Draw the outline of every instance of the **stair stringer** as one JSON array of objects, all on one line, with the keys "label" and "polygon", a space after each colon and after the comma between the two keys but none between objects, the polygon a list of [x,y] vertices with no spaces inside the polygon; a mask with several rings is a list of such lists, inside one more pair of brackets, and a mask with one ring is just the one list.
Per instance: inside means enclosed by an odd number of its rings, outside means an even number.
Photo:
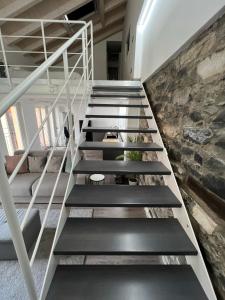
[{"label": "stair stringer", "polygon": [[[147,119],[147,121],[149,128],[157,129],[157,133],[151,135],[152,141],[165,149],[160,152],[156,152],[158,160],[162,162],[171,172],[171,176],[162,176],[165,184],[171,189],[183,206],[180,208],[172,208],[173,216],[178,219],[183,228],[194,245],[198,251],[198,255],[194,256],[185,256],[186,262],[191,265],[200,283],[206,294],[210,300],[216,300],[217,298],[213,287],[203,258],[191,223],[180,191],[174,175],[172,167],[165,147],[163,142],[153,113],[145,91],[143,86],[143,91],[145,94],[145,98],[141,99],[143,104],[148,104],[149,106],[148,108],[144,108],[145,115],[151,115],[153,119]],[[148,217],[151,217],[148,213]],[[179,259],[175,261],[179,262]]]}]

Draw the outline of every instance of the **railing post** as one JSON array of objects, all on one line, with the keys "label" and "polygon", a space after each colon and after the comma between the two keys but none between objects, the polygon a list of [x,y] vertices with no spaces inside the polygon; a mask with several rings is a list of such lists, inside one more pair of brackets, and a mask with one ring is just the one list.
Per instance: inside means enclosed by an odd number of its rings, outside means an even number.
[{"label": "railing post", "polygon": [[87,82],[88,78],[87,71],[87,64],[88,62],[86,56],[86,48],[85,35],[86,37],[84,30],[82,33],[82,47],[83,63],[83,68],[84,76],[84,80],[83,89],[86,96],[87,92]]},{"label": "railing post", "polygon": [[[86,74],[88,75],[86,75],[88,82],[89,80],[89,65],[88,50],[88,40],[87,27],[85,30],[85,52],[86,56],[85,54],[86,60]],[[89,82],[88,83],[89,85]]]},{"label": "railing post", "polygon": [[[69,80],[66,86],[67,107],[68,111],[68,118],[69,134],[70,138],[71,136],[70,143],[71,153],[71,157],[73,157],[75,149],[75,144],[74,140],[73,127],[72,110],[71,103],[70,94],[70,89]],[[65,81],[67,81],[69,77],[69,73],[68,58],[67,51],[66,49],[63,53],[63,57],[64,71]]]},{"label": "railing post", "polygon": [[8,225],[11,233],[12,239],[18,259],[24,278],[28,293],[30,300],[37,300],[37,296],[35,288],[35,284],[33,279],[32,272],[30,267],[29,260],[22,233],[16,212],[16,211],[11,194],[10,187],[4,165],[2,156],[0,153],[0,200],[2,204],[7,220]]},{"label": "railing post", "polygon": [[[42,35],[43,47],[44,51],[45,61],[48,59],[47,50],[45,37],[44,24],[42,20],[41,23],[41,29]],[[51,82],[50,81],[49,69],[47,69],[47,76],[48,84],[50,87]]]},{"label": "railing post", "polygon": [[7,77],[9,85],[12,90],[13,86],[10,75],[8,65],[7,59],[5,51],[4,43],[2,35],[1,26],[0,29],[0,42],[2,50],[4,65],[6,72]]},{"label": "railing post", "polygon": [[91,22],[90,26],[91,42],[91,64],[92,74],[91,72],[92,78],[92,84],[93,86],[94,76],[94,59],[93,44],[93,23]]}]

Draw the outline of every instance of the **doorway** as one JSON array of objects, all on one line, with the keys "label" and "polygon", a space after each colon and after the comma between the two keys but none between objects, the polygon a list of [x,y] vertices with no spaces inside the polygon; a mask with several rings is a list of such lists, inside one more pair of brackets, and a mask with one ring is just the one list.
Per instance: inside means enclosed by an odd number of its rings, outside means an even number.
[{"label": "doorway", "polygon": [[108,41],[107,44],[107,79],[110,80],[118,80],[122,77],[120,76],[121,72],[121,41]]}]

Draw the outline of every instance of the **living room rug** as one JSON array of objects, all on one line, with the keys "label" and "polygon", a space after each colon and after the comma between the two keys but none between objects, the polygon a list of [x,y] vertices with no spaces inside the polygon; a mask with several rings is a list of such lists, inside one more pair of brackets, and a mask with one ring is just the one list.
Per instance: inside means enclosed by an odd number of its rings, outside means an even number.
[{"label": "living room rug", "polygon": [[[26,294],[26,290],[23,279],[20,269],[18,261],[0,261],[0,300],[28,300],[28,296]],[[40,245],[32,270],[35,280],[36,290],[40,293],[43,282],[48,260],[48,259],[52,244],[60,210],[58,209],[51,209],[47,222],[46,229],[44,230],[42,239]],[[72,209],[70,216],[73,217],[92,217],[92,209]],[[82,264],[84,260],[84,256],[68,257],[63,257],[61,263],[66,264],[64,263]],[[40,216],[43,221],[45,209],[40,209]]]}]

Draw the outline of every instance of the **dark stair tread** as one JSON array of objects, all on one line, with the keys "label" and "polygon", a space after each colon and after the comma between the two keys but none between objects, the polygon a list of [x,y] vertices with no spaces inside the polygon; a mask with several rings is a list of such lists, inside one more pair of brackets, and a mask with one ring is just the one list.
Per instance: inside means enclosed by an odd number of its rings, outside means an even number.
[{"label": "dark stair tread", "polygon": [[152,116],[132,115],[107,115],[103,114],[105,115],[99,114],[88,114],[87,113],[86,118],[117,118],[134,119],[152,119]]},{"label": "dark stair tread", "polygon": [[171,218],[162,219],[158,218],[102,218],[68,218],[54,250],[54,254],[59,255],[197,255],[197,251],[180,224],[177,219]]},{"label": "dark stair tread", "polygon": [[149,105],[137,104],[121,104],[105,103],[89,103],[88,106],[91,107],[121,107],[136,108],[147,108],[148,106]]},{"label": "dark stair tread", "polygon": [[171,174],[170,170],[165,167],[161,162],[157,161],[126,161],[106,160],[80,160],[75,167],[73,172],[76,174],[93,174],[97,173],[106,174],[132,174],[165,175],[169,175]]},{"label": "dark stair tread", "polygon": [[113,92],[110,93],[106,92],[96,92],[91,94],[91,98],[121,98],[132,99],[130,98],[136,99],[141,98],[145,98],[145,95],[138,93],[130,92],[132,93],[124,92],[119,93]]},{"label": "dark stair tread", "polygon": [[180,202],[169,188],[168,186],[138,186],[116,185],[75,185],[72,190],[66,202],[66,207],[180,207],[182,206]]},{"label": "dark stair tread", "polygon": [[157,133],[157,131],[156,129],[146,128],[112,128],[94,127],[85,127],[84,129],[83,127],[83,132],[119,132],[136,133]]},{"label": "dark stair tread", "polygon": [[79,149],[82,150],[102,150],[106,149],[111,150],[109,149],[116,150],[121,150],[140,151],[163,151],[163,148],[158,145],[154,143],[139,143],[125,142],[127,143],[121,142],[83,142],[83,143],[79,145]]},{"label": "dark stair tread", "polygon": [[59,265],[56,269],[50,288],[47,295],[46,300],[124,300],[136,299],[141,300],[208,300],[195,274],[189,265],[78,265],[74,266],[68,265]]},{"label": "dark stair tread", "polygon": [[115,86],[111,85],[94,85],[92,88],[93,91],[117,91],[134,92],[139,92],[143,90],[142,86],[129,86],[113,85]]}]

